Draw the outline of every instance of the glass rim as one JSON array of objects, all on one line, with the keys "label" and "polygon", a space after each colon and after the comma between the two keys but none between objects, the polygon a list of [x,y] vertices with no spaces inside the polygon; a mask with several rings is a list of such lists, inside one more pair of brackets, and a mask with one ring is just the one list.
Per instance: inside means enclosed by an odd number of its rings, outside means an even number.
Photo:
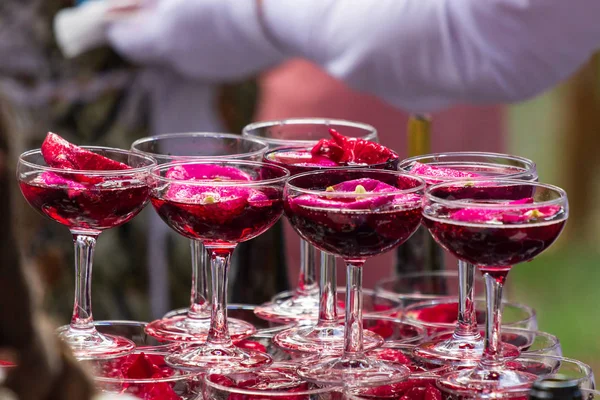
[{"label": "glass rim", "polygon": [[[427,327],[437,327],[456,326],[456,323],[432,322],[422,321],[413,318],[407,315],[407,312],[413,311],[418,308],[429,306],[433,306],[452,302],[455,303],[458,301],[458,295],[450,297],[442,297],[434,299],[423,300],[406,306],[403,311],[404,317],[411,321],[415,321],[418,323]],[[537,313],[535,309],[525,304],[504,300],[502,300],[502,307],[509,306],[518,309],[523,310],[528,314],[527,318],[523,318],[509,323],[503,322],[501,327],[516,328],[515,324],[529,323],[529,322],[537,319]],[[475,298],[474,303],[485,303],[486,302],[485,298]],[[485,324],[477,324],[481,326]]]},{"label": "glass rim", "polygon": [[[244,136],[232,133],[208,132],[181,132],[177,133],[172,133],[149,136],[138,139],[131,144],[131,150],[134,152],[152,156],[155,157],[179,159],[183,160],[190,159],[200,159],[217,158],[237,159],[247,157],[259,156],[267,151],[269,147],[265,141],[252,136]],[[135,148],[139,145],[155,141],[172,138],[189,138],[201,137],[224,138],[245,141],[255,143],[263,146],[262,149],[250,152],[219,156],[177,156],[145,151]]]},{"label": "glass rim", "polygon": [[[150,172],[153,178],[170,183],[182,184],[190,186],[207,187],[205,186],[218,187],[242,186],[247,187],[261,186],[284,182],[291,176],[289,170],[279,166],[263,162],[243,160],[220,159],[216,158],[210,159],[192,160],[181,161],[175,161],[157,165],[152,168]],[[267,168],[272,168],[280,171],[283,175],[279,177],[262,180],[248,181],[233,180],[225,181],[197,181],[189,179],[187,180],[169,178],[159,175],[162,170],[181,165],[206,165],[222,164],[234,166],[239,165]]]},{"label": "glass rim", "polygon": [[[295,326],[295,323],[280,323],[280,322],[261,320],[270,324],[278,324],[274,326],[260,329],[257,327],[257,331],[246,339],[257,338],[265,339],[270,338],[275,334],[281,331]],[[231,311],[246,311],[254,313],[254,309],[258,307],[258,305],[239,303],[228,303],[227,306],[228,316]],[[164,314],[161,318],[162,319],[170,318],[175,316],[186,315],[189,309],[187,306],[182,308],[174,309]]]},{"label": "glass rim", "polygon": [[[389,160],[380,163],[372,164],[342,165],[334,166],[328,166],[320,167],[316,166],[292,165],[295,169],[305,170],[301,173],[322,170],[358,169],[364,169],[368,167],[373,167],[384,166],[388,164]],[[309,150],[313,148],[311,146],[295,145],[288,146],[283,146],[271,149],[266,151],[263,156],[263,159],[267,162],[282,166],[287,165],[284,163],[280,163],[275,160],[271,160],[267,158],[267,156],[274,153],[292,150],[296,149]],[[388,148],[394,155],[399,156],[394,150]]]},{"label": "glass rim", "polygon": [[[203,371],[187,371],[170,367],[168,367],[177,372],[177,374],[166,377],[156,378],[144,378],[142,379],[138,378],[132,379],[128,378],[110,377],[97,376],[92,374],[92,378],[97,382],[108,383],[140,384],[147,384],[160,383],[173,382],[185,380],[202,375]],[[157,355],[166,356],[170,354],[169,352],[161,351],[155,351],[143,349],[141,350],[135,350],[131,353],[121,357],[127,357],[132,355],[144,353],[150,355]],[[109,358],[111,359],[97,360],[86,360],[86,362],[106,362],[117,359],[115,358]]]},{"label": "glass rim", "polygon": [[292,143],[305,144],[309,145],[318,142],[318,140],[305,140],[283,139],[263,138],[260,136],[252,134],[251,132],[261,129],[279,126],[290,125],[335,125],[355,128],[369,131],[366,140],[371,140],[377,137],[378,133],[375,127],[371,125],[363,123],[341,119],[321,118],[291,118],[289,119],[275,120],[254,122],[245,126],[242,130],[242,136],[247,136],[260,138],[267,143],[279,145],[289,145]]},{"label": "glass rim", "polygon": [[[454,278],[458,279],[458,271],[448,270],[436,270],[431,271],[426,271],[402,273],[382,279],[376,282],[373,290],[379,294],[384,294],[390,296],[394,296],[402,301],[403,299],[420,298],[423,300],[430,300],[457,297],[457,295],[450,295],[427,293],[402,293],[393,291],[386,288],[387,285],[407,279],[418,278],[440,278],[444,279],[449,278]],[[477,275],[473,278],[479,282],[483,282],[482,276]]]},{"label": "glass rim", "polygon": [[105,326],[117,325],[128,326],[144,326],[148,325],[148,322],[132,320],[97,320],[99,321],[94,321],[94,325]]},{"label": "glass rim", "polygon": [[[568,378],[568,381],[577,382],[578,386],[590,377],[593,384],[594,382],[594,377],[593,370],[588,364],[576,359],[554,355],[530,354],[525,353],[514,360],[516,361],[523,360],[528,360],[539,361],[545,359],[553,359],[562,364],[563,362],[573,364],[582,369],[586,375],[585,377],[577,378]],[[467,396],[466,399],[500,399],[505,398],[509,399],[515,396],[528,394],[531,388],[504,388],[498,393],[478,393],[477,397]],[[455,395],[465,395],[465,390],[454,390],[444,387],[443,392]],[[580,388],[581,391],[590,394],[600,394],[600,392],[595,391],[594,389]],[[551,377],[552,376],[560,375],[560,373],[550,373],[548,374],[541,375],[537,378]]]},{"label": "glass rim", "polygon": [[[535,162],[524,157],[501,153],[469,151],[463,152],[448,152],[432,153],[410,157],[400,161],[398,168],[403,169],[410,164],[426,158],[447,158],[463,156],[464,157],[483,157],[503,159],[519,162],[531,167],[524,171],[512,174],[503,175],[498,178],[503,179],[516,179],[534,173],[537,179],[537,166]],[[446,182],[459,181],[467,179],[473,179],[477,180],[477,178],[456,177],[458,178],[429,177]],[[481,163],[484,165],[500,165],[502,164],[490,163]],[[428,177],[428,176],[420,174],[416,174],[414,175]],[[488,177],[486,178],[489,180],[492,178]]]},{"label": "glass rim", "polygon": [[[475,179],[462,180],[438,183],[430,186],[424,191],[424,198],[438,204],[445,205],[449,207],[480,208],[494,210],[501,210],[508,209],[512,210],[529,209],[533,207],[549,206],[561,204],[567,202],[567,194],[565,190],[555,185],[537,182],[508,179],[487,179],[483,180]],[[522,186],[532,186],[538,188],[542,188],[554,191],[558,193],[560,197],[555,199],[525,204],[507,204],[485,203],[471,202],[463,200],[450,200],[441,198],[431,193],[441,188],[460,187],[473,187],[482,183],[490,183],[497,187]]]},{"label": "glass rim", "polygon": [[[327,169],[305,172],[292,176],[286,183],[286,189],[295,191],[304,194],[312,194],[312,195],[343,198],[354,197],[365,198],[409,194],[421,192],[425,189],[426,185],[425,181],[421,178],[401,171],[395,171],[361,168],[355,169]],[[419,185],[413,188],[405,189],[398,189],[392,192],[377,192],[365,193],[343,192],[328,192],[311,189],[304,189],[293,185],[293,181],[307,176],[323,174],[332,174],[341,172],[354,173],[383,174],[392,175],[398,177],[406,177],[417,181]]]},{"label": "glass rim", "polygon": [[[214,382],[209,379],[212,374],[209,372],[203,377],[203,381],[206,386],[205,388],[210,387],[224,392],[247,395],[251,395],[265,397],[277,397],[302,396],[320,394],[338,391],[342,391],[342,387],[330,386],[317,387],[310,389],[292,392],[286,391],[266,390],[262,389],[250,390],[248,389],[224,386]],[[285,362],[276,362],[264,368],[265,369],[277,368],[282,366],[295,369],[298,366],[293,363]],[[221,374],[225,376],[236,374],[235,373]],[[251,371],[247,373],[253,373]]]},{"label": "glass rim", "polygon": [[[594,376],[592,367],[588,364],[582,361],[573,358],[562,356],[554,355],[550,355],[530,353],[525,353],[514,360],[516,361],[529,359],[536,361],[547,359],[552,359],[562,363],[560,364],[567,363],[577,366],[581,372],[585,374],[585,377],[575,378],[569,378],[569,380],[575,381],[579,383],[587,379],[591,376],[593,380]],[[547,375],[556,375],[556,373],[551,373]]]},{"label": "glass rim", "polygon": [[[402,339],[385,339],[386,341],[378,348],[393,348],[406,346],[407,347],[411,347],[415,345],[415,342],[419,343],[430,336],[427,331],[427,327],[413,320],[407,320],[398,315],[397,317],[379,314],[363,313],[363,323],[373,321],[382,321],[402,326],[413,328],[416,330],[415,336]],[[368,328],[363,327],[364,330],[368,330]]]},{"label": "glass rim", "polygon": [[[366,397],[361,391],[372,389],[389,385],[389,384],[382,383],[381,385],[370,386],[356,387],[345,387],[343,393],[346,398],[354,400],[366,400],[374,398],[367,394]],[[396,383],[394,384],[401,384],[404,382],[411,380],[436,380],[440,378],[440,375],[435,373],[438,369],[441,373],[449,367],[442,365],[435,369],[431,371],[426,371],[419,373],[411,373],[409,377],[404,381]],[[391,398],[397,398],[396,396]]]},{"label": "glass rim", "polygon": [[19,156],[18,163],[28,167],[49,172],[53,172],[64,175],[92,175],[96,176],[131,175],[137,174],[142,172],[146,172],[157,165],[157,161],[153,157],[143,154],[127,150],[116,148],[100,146],[77,146],[87,151],[99,150],[123,154],[124,155],[138,157],[149,162],[150,164],[146,166],[127,169],[113,170],[84,170],[64,169],[41,165],[26,159],[28,157],[39,154],[43,158],[40,148],[26,151]]},{"label": "glass rim", "polygon": [[[548,340],[548,346],[537,350],[521,350],[522,357],[534,356],[545,357],[558,357],[551,354],[546,354],[540,353],[561,348],[561,344],[559,339],[557,336],[550,333],[538,330],[534,330],[513,326],[502,326],[501,330],[501,334],[508,333],[513,333],[525,335],[534,335],[537,337],[542,337]],[[438,332],[430,336],[431,339],[436,339],[442,336],[451,334],[455,331],[451,329],[442,332]]]}]

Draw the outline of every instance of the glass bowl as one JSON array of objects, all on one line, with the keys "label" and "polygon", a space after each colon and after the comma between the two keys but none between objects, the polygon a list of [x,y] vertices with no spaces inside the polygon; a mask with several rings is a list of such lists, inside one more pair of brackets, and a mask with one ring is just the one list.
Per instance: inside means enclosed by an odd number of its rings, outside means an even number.
[{"label": "glass bowl", "polygon": [[[376,283],[374,290],[378,294],[382,294],[388,296],[396,296],[402,303],[403,308],[415,303],[429,300],[457,298],[459,285],[458,271],[448,270],[441,271],[432,271],[416,272],[401,274],[383,279]],[[485,288],[481,274],[475,274],[474,296],[477,298],[485,298]],[[506,284],[505,291],[510,291],[510,284]]]},{"label": "glass bowl", "polygon": [[[456,319],[458,312],[458,298],[449,298],[423,301],[406,307],[403,317],[407,321],[416,323],[424,326],[430,335],[446,331],[451,331],[455,329]],[[503,302],[503,314],[502,327],[521,328],[529,330],[537,330],[537,318],[535,310],[528,306],[519,303]],[[475,299],[475,304],[478,322],[482,328],[485,321],[485,301],[481,299]]]},{"label": "glass bowl", "polygon": [[[292,326],[291,324],[286,324],[268,321],[261,319],[255,315],[254,311],[257,306],[255,305],[241,304],[228,304],[227,308],[229,317],[248,322],[255,326],[257,328],[257,332],[252,336],[257,336],[261,337],[265,336],[272,337],[277,333]],[[181,308],[179,309],[173,310],[164,315],[163,318],[168,318],[179,315],[186,315],[188,311],[188,308]]]},{"label": "glass bowl", "polygon": [[[402,314],[402,303],[395,294],[379,293],[372,289],[363,289],[363,315],[398,317]],[[344,318],[344,309],[343,311],[346,289],[345,287],[336,287],[338,312],[340,318]],[[294,292],[287,291],[278,294],[272,298],[272,302],[277,302],[284,301],[292,296]]]},{"label": "glass bowl", "polygon": [[170,368],[164,361],[164,357],[169,353],[150,350],[146,351],[136,350],[131,355],[109,359],[84,361],[91,372],[96,386],[99,391],[112,394],[126,394],[143,400],[190,400],[195,399],[202,393],[202,385],[201,374]]},{"label": "glass bowl", "polygon": [[134,342],[137,350],[144,350],[149,349],[153,351],[162,351],[167,352],[174,348],[177,344],[170,342],[162,342],[146,334],[145,329],[148,323],[137,321],[106,320],[102,321],[95,321],[94,324],[99,332],[106,334],[110,334],[124,337]]},{"label": "glass bowl", "polygon": [[[519,328],[502,327],[501,338],[502,342],[511,344],[515,346],[520,350],[522,354],[546,355],[557,356],[562,356],[562,349],[559,339],[554,335],[540,331],[535,331]],[[444,332],[436,334],[431,337],[432,340],[440,338],[446,339],[453,335],[453,331]],[[481,331],[482,337],[485,333]]]}]

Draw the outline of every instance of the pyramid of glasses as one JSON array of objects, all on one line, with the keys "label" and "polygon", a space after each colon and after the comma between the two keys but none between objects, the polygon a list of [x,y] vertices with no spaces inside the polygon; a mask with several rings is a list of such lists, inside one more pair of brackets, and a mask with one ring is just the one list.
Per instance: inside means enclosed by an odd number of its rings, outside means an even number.
[{"label": "pyramid of glasses", "polygon": [[[23,196],[32,207],[70,230],[74,239],[76,280],[75,303],[71,323],[57,332],[92,373],[99,389],[149,400],[241,397],[256,398],[350,398],[411,400],[501,398],[525,398],[535,379],[561,373],[577,380],[583,389],[595,390],[592,369],[584,363],[563,357],[557,337],[537,330],[536,312],[525,305],[502,301],[502,290],[511,267],[534,259],[558,238],[568,218],[568,197],[560,187],[539,183],[535,163],[520,157],[494,153],[462,152],[434,154],[401,160],[396,153],[378,144],[376,130],[368,125],[339,120],[299,119],[252,124],[242,134],[192,133],[157,136],[136,141],[129,150],[74,145],[50,133],[41,148],[24,153],[18,161],[18,179]],[[153,322],[93,321],[91,303],[91,273],[94,246],[101,232],[131,220],[149,202],[168,227],[191,241],[192,281],[190,308],[175,310]],[[262,305],[227,305],[227,272],[237,244],[250,240],[269,230],[284,215],[301,239],[301,265],[297,288]],[[385,279],[372,290],[362,288],[363,272],[369,270],[367,259],[402,245],[423,223],[440,246],[459,259],[458,271],[422,272]],[[336,288],[336,257],[346,264],[346,288]]]}]

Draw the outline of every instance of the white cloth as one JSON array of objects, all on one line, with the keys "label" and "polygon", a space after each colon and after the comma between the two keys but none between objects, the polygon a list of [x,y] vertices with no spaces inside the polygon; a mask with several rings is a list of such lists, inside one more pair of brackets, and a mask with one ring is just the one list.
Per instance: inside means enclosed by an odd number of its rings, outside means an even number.
[{"label": "white cloth", "polygon": [[303,55],[321,65],[330,73],[357,89],[373,93],[393,104],[414,111],[434,110],[457,102],[475,102],[482,103],[519,101],[540,93],[569,76],[600,46],[600,0],[315,0],[264,0],[268,24],[275,37],[292,53]]},{"label": "white cloth", "polygon": [[155,6],[147,7],[134,18],[112,23],[108,31],[110,42],[125,56],[137,62],[167,64],[186,76],[214,80],[227,80],[254,73],[282,59],[282,53],[288,56],[303,56],[315,62],[356,89],[374,94],[397,106],[413,111],[431,111],[459,102],[508,102],[526,99],[555,85],[575,71],[600,45],[600,0],[262,0],[268,35],[261,28],[254,0],[159,0]]},{"label": "white cloth", "polygon": [[281,61],[285,58],[265,37],[258,19],[257,10],[254,0],[159,0],[154,4],[142,7],[138,15],[132,18],[113,22],[108,31],[108,36],[115,49],[131,60],[143,64],[151,64],[166,65],[191,78],[218,81],[238,80],[253,72],[259,71]]}]

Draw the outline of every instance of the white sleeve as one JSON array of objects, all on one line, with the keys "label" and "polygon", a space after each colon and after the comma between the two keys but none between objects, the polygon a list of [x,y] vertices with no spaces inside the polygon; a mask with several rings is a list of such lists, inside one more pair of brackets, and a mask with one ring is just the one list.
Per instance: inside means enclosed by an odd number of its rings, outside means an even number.
[{"label": "white sleeve", "polygon": [[414,111],[429,111],[460,102],[482,103],[519,101],[535,95],[555,85],[575,71],[600,45],[600,0],[287,0],[263,0],[266,25],[272,36],[287,53],[307,57],[356,89],[372,93],[399,107]]},{"label": "white sleeve", "polygon": [[185,77],[209,81],[224,81],[242,78],[279,63],[286,58],[266,37],[259,16],[255,0],[144,0],[139,10],[124,18],[113,18],[106,28],[107,40],[120,54],[131,61],[145,65],[157,65],[171,68]]}]

